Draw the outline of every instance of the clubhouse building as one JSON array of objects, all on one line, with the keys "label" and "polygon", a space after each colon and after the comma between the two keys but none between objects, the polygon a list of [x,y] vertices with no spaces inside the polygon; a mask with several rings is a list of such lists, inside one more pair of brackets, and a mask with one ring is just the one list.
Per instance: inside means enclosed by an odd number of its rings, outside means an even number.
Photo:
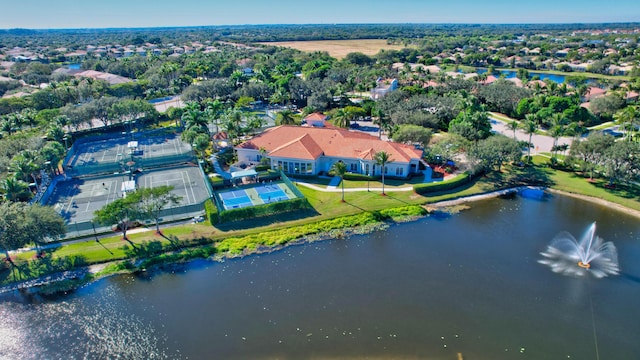
[{"label": "clubhouse building", "polygon": [[[318,175],[328,173],[334,163],[340,161],[346,163],[348,172],[369,175],[380,175],[385,171],[385,176],[400,177],[404,178],[420,172],[420,163],[423,152],[413,146],[381,140],[368,134],[339,128],[295,126],[288,126],[284,125],[271,128],[236,147],[238,162],[251,163],[258,162],[264,157],[269,158],[272,169],[280,169],[285,173],[291,175]],[[375,162],[374,153],[384,151],[389,154],[392,161],[387,163],[384,170]]]}]

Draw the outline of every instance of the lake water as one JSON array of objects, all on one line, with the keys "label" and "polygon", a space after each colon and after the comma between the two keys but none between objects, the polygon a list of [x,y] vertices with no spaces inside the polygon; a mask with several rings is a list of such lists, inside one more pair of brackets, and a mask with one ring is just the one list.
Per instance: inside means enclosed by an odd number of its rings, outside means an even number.
[{"label": "lake water", "polygon": [[[218,263],[200,261],[154,275],[109,277],[68,295],[49,299],[23,297],[18,294],[5,295],[0,303],[0,359],[156,358],[198,359],[349,358],[456,359],[459,352],[466,359],[631,359],[640,356],[640,305],[640,220],[596,205],[569,198],[555,196],[542,200],[520,198],[488,200],[472,204],[472,209],[449,217],[429,217],[369,235],[289,247],[281,251]],[[622,274],[602,279],[565,277],[536,262],[554,235],[566,229],[578,238],[593,221],[597,221],[597,234],[617,246]]]},{"label": "lake water", "polygon": [[[543,73],[529,71],[529,78],[536,76],[540,78],[540,80],[544,80],[548,79],[557,83],[560,84],[564,83],[565,79],[565,75],[562,75]],[[505,78],[515,78],[517,73],[512,70],[501,70],[496,76],[504,75]],[[485,69],[478,69],[476,73],[482,74],[488,71]]]}]

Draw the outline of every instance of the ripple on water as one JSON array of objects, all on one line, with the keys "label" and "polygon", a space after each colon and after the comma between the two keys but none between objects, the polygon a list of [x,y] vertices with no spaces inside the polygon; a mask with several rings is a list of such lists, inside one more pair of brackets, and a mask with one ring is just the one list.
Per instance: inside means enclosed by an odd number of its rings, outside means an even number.
[{"label": "ripple on water", "polygon": [[167,338],[147,323],[133,315],[127,315],[122,297],[118,298],[113,288],[106,288],[96,297],[76,297],[67,300],[38,304],[0,303],[0,314],[3,324],[0,328],[0,359],[39,359],[44,352],[49,359],[105,359],[110,358],[133,359],[170,359],[181,358],[177,353],[169,355],[163,347]]}]

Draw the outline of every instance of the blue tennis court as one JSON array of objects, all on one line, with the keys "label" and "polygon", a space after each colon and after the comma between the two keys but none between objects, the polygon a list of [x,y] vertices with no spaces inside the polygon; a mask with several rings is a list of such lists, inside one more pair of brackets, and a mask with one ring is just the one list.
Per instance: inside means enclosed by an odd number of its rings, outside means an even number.
[{"label": "blue tennis court", "polygon": [[225,210],[250,206],[254,206],[250,198],[247,194],[245,190],[235,190],[218,194],[223,202]]},{"label": "blue tennis court", "polygon": [[278,185],[272,184],[254,188],[262,200],[266,203],[277,202],[277,201],[288,200],[289,198],[285,193]]}]

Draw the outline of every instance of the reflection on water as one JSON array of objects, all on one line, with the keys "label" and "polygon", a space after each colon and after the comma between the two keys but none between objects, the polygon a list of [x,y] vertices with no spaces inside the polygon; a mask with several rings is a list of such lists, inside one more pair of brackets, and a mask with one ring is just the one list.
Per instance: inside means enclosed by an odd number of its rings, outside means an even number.
[{"label": "reflection on water", "polygon": [[[595,359],[596,346],[602,359],[629,359],[640,354],[637,336],[640,332],[639,282],[628,279],[640,278],[640,221],[609,210],[572,199],[553,197],[544,202],[518,198],[474,203],[471,210],[445,218],[426,218],[369,235],[291,247],[278,252],[213,263],[202,261],[145,276],[120,276],[106,279],[55,301],[31,303],[13,300],[0,302],[0,313],[5,320],[0,333],[0,358],[52,359],[85,358],[188,358],[192,359],[355,358],[456,359],[459,352],[467,359]],[[554,273],[536,260],[558,231],[576,233],[598,220],[598,234],[617,245],[623,276],[602,279],[565,277]]]},{"label": "reflection on water", "polygon": [[115,358],[128,359],[154,359],[177,358],[173,353],[170,357],[162,348],[166,339],[152,327],[133,314],[128,314],[120,295],[112,288],[105,288],[101,292],[83,296],[81,301],[76,298],[33,304],[27,303],[7,302],[0,304],[0,316],[2,316],[2,326],[0,330],[0,359],[111,359]]}]

